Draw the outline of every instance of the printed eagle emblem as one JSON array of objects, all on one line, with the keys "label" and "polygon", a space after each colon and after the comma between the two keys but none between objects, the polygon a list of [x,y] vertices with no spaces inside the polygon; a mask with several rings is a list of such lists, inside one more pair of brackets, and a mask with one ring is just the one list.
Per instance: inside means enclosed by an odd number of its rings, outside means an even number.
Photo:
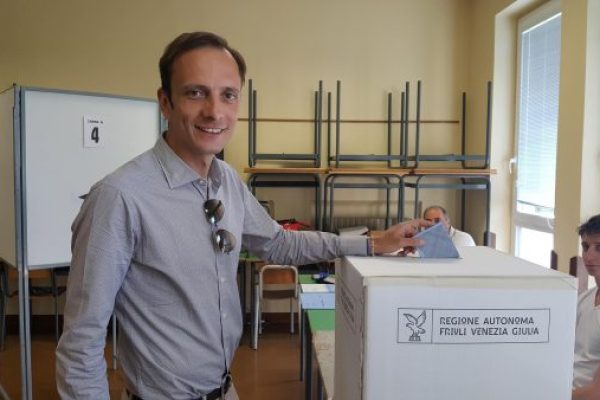
[{"label": "printed eagle emblem", "polygon": [[409,341],[413,342],[417,342],[421,341],[420,336],[426,332],[422,327],[426,320],[426,313],[424,309],[423,311],[417,318],[413,315],[408,313],[404,313],[404,315],[409,322],[405,326],[412,330],[412,333],[409,339]]}]

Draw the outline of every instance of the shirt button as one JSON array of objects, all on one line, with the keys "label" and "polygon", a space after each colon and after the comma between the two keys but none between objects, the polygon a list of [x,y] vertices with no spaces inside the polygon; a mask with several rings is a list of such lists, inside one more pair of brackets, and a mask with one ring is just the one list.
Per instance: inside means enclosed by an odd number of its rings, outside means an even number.
[{"label": "shirt button", "polygon": [[227,313],[223,313],[222,315],[224,320],[225,319],[227,318]]},{"label": "shirt button", "polygon": [[221,283],[224,283],[225,282],[225,278],[223,277],[220,278]]}]

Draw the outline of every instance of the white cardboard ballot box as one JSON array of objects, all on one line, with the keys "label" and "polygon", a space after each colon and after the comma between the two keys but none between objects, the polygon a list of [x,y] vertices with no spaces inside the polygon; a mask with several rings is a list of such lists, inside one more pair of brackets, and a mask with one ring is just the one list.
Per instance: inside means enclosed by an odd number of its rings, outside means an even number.
[{"label": "white cardboard ballot box", "polygon": [[574,279],[569,276],[513,257],[486,247],[466,247],[459,249],[462,258],[454,260],[383,257],[345,257],[336,275],[335,399],[344,400],[403,400],[533,400],[567,400],[571,398],[572,373],[577,292]]}]

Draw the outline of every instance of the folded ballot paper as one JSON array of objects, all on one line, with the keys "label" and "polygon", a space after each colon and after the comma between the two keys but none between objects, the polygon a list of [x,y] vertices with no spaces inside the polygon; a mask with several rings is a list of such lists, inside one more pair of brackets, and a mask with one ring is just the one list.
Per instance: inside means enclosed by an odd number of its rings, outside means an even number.
[{"label": "folded ballot paper", "polygon": [[415,237],[423,240],[424,244],[417,248],[419,254],[421,258],[459,258],[459,254],[449,235],[447,230],[443,223],[440,222],[416,234]]}]

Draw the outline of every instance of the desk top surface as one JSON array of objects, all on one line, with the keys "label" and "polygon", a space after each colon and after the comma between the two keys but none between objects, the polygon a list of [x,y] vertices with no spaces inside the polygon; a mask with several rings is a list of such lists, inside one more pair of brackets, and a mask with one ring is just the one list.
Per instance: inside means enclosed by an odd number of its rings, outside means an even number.
[{"label": "desk top surface", "polygon": [[335,331],[335,310],[330,309],[321,310],[317,309],[306,310],[308,320],[309,322],[309,326],[313,334],[319,331]]}]

